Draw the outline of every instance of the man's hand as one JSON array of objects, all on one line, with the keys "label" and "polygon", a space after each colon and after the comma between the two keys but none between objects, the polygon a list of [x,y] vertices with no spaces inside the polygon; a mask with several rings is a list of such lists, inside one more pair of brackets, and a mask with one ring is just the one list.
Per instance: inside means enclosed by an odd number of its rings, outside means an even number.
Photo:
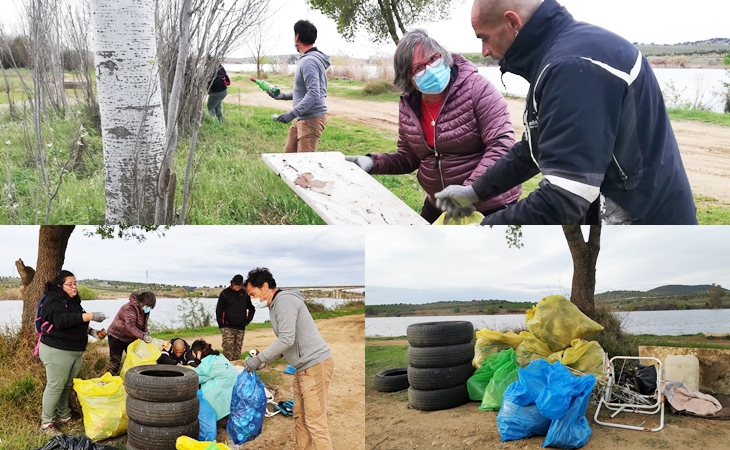
[{"label": "man's hand", "polygon": [[259,356],[255,356],[246,360],[245,359],[244,365],[245,369],[249,372],[251,372],[262,369],[265,367],[265,363],[261,362]]},{"label": "man's hand", "polygon": [[449,213],[454,217],[458,212],[456,211],[460,208],[466,207],[478,202],[479,200],[474,189],[470,186],[452,185],[447,187],[443,190],[435,194],[436,200],[436,206],[440,209]]},{"label": "man's hand", "polygon": [[272,98],[276,100],[286,100],[286,97],[284,93],[280,92],[276,95],[270,90],[265,92]]},{"label": "man's hand", "polygon": [[103,322],[107,318],[105,314],[101,312],[93,312],[92,315],[92,321],[99,322]]},{"label": "man's hand", "polygon": [[345,156],[346,160],[355,164],[367,173],[370,173],[374,166],[373,158],[366,156]]},{"label": "man's hand", "polygon": [[457,208],[453,213],[448,211],[444,219],[444,225],[448,224],[449,219],[455,221],[469,216],[476,211],[476,207],[473,205],[468,206],[460,208]]},{"label": "man's hand", "polygon": [[286,124],[291,122],[295,117],[293,113],[290,112],[279,115],[276,115],[276,114],[272,116],[272,119],[278,122],[284,123]]},{"label": "man's hand", "polygon": [[142,339],[145,343],[149,343],[148,344],[152,342],[152,337],[148,334],[144,334]]}]

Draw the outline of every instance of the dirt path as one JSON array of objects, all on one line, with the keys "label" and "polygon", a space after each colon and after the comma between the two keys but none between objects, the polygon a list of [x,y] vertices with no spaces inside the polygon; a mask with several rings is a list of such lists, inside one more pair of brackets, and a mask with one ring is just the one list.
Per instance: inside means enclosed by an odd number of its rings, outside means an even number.
[{"label": "dirt path", "polygon": [[[496,412],[480,411],[478,402],[471,402],[460,407],[441,411],[425,412],[410,408],[406,392],[388,393],[369,391],[366,396],[366,446],[367,450],[446,449],[462,450],[469,449],[540,449],[545,437],[539,437],[502,443],[496,424]],[[727,421],[710,420],[684,416],[675,416],[666,411],[664,429],[658,432],[644,432],[605,427],[594,423],[595,403],[590,403],[587,416],[593,432],[584,450],[634,450],[665,449],[674,450],[695,449],[699,450],[727,448],[730,432]],[[645,416],[622,413],[620,419],[635,425],[645,422],[643,426],[654,427],[659,424],[658,416]],[[367,345],[396,345],[389,341],[376,341]],[[610,421],[608,414],[601,412],[601,420]]]},{"label": "dirt path", "polygon": [[[316,321],[319,331],[330,347],[335,364],[335,369],[329,392],[330,407],[328,413],[329,427],[334,449],[364,450],[365,429],[364,424],[365,411],[364,352],[364,315],[352,315]],[[265,420],[262,434],[253,441],[244,445],[247,450],[279,449],[286,450],[295,448],[294,419],[279,414]],[[262,350],[276,340],[272,328],[264,329],[247,331],[244,341],[244,350],[254,348]],[[276,400],[287,400],[293,397],[291,386],[293,377],[289,375],[282,375],[282,383],[277,386],[278,392]],[[221,348],[221,334],[202,337],[215,348]],[[281,372],[286,368],[286,364],[279,364],[263,370]],[[229,438],[225,430],[219,429],[218,442],[225,441]]]},{"label": "dirt path", "polygon": [[[730,203],[730,127],[722,126],[691,121],[673,121],[672,125],[679,145],[685,167],[694,193],[712,197],[726,203]],[[355,122],[397,133],[398,123],[398,104],[394,102],[376,102],[347,99],[331,96],[327,100],[329,114],[334,117],[339,117]],[[273,100],[261,91],[229,95],[224,101],[244,105],[261,106],[284,109],[290,106],[285,102]],[[522,119],[524,108],[524,99],[507,99],[516,135],[520,137],[524,130]]]}]

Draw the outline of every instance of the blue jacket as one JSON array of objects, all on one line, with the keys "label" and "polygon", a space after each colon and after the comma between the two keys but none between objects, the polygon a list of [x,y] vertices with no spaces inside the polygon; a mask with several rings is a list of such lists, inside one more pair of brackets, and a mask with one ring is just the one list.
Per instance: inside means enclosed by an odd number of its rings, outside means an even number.
[{"label": "blue jacket", "polygon": [[208,355],[202,359],[199,365],[193,369],[198,374],[201,392],[204,399],[208,401],[215,411],[218,420],[229,415],[230,411],[233,388],[238,374],[236,370],[230,362],[222,355]]},{"label": "blue jacket", "polygon": [[542,172],[544,178],[534,192],[514,206],[487,217],[482,224],[577,224],[582,223],[697,224],[696,210],[687,177],[656,78],[646,59],[631,43],[607,30],[574,20],[567,10],[554,0],[545,0],[521,30],[500,63],[501,70],[522,76],[530,83],[524,119],[526,130],[522,140],[472,185],[480,199],[494,197]]}]

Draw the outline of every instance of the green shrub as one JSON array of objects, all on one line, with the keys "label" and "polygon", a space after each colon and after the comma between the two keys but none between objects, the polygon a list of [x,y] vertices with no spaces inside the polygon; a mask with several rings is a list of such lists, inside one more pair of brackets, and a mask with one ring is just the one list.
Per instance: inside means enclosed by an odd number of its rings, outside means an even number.
[{"label": "green shrub", "polygon": [[622,319],[609,310],[604,304],[600,306],[596,306],[591,318],[605,328],[595,336],[595,340],[600,344],[603,349],[610,357],[617,356],[638,356],[638,344],[633,336],[625,333],[622,328]]},{"label": "green shrub", "polygon": [[81,299],[84,300],[92,300],[96,299],[97,295],[96,291],[92,289],[82,285],[78,285],[78,293]]},{"label": "green shrub", "polygon": [[181,304],[177,305],[177,309],[182,315],[183,328],[189,329],[192,328],[202,328],[211,326],[212,314],[206,310],[204,306],[200,300],[194,299],[189,297],[181,300]]},{"label": "green shrub", "polygon": [[724,65],[730,65],[730,52],[728,52],[728,53],[724,55],[723,60]]},{"label": "green shrub", "polygon": [[380,95],[389,93],[398,92],[397,90],[390,80],[383,79],[379,79],[366,82],[363,88],[363,93],[367,95]]}]

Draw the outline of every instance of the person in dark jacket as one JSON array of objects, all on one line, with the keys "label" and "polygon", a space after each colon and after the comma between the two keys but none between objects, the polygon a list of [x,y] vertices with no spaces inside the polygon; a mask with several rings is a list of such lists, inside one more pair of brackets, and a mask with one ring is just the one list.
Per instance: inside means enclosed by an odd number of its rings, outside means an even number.
[{"label": "person in dark jacket", "polygon": [[[212,115],[216,116],[221,123],[223,121],[222,104],[223,99],[227,96],[227,86],[230,85],[230,79],[222,65],[220,63],[210,81],[208,92],[208,112]],[[212,59],[209,55],[208,59],[209,63]]]},{"label": "person in dark jacket", "polygon": [[108,330],[108,335],[110,358],[110,371],[112,375],[119,375],[121,367],[122,356],[130,344],[136,340],[140,339],[147,343],[152,343],[152,338],[149,333],[149,327],[148,323],[150,311],[156,306],[156,295],[152,292],[143,292],[141,293],[132,293],[129,298],[129,302],[123,305],[117,313]]},{"label": "person in dark jacket", "polygon": [[243,282],[243,275],[237,274],[232,279],[229,287],[225,289],[220,293],[216,308],[216,315],[218,326],[222,336],[222,342],[223,352],[226,358],[230,361],[240,360],[246,326],[253,320],[255,309],[246,290],[242,288]]},{"label": "person in dark jacket", "polygon": [[539,173],[544,176],[537,189],[515,206],[486,218],[482,224],[697,224],[696,211],[689,183],[658,83],[646,58],[628,41],[604,29],[574,20],[567,10],[554,0],[475,0],[472,11],[472,26],[483,43],[483,55],[498,59],[502,71],[520,75],[530,83],[524,120],[526,129],[523,139],[470,187],[450,186],[436,196],[442,209],[452,210],[493,197]]},{"label": "person in dark jacket", "polygon": [[105,330],[95,330],[89,326],[89,321],[102,322],[107,318],[102,312],[86,313],[82,306],[75,277],[70,271],[62,270],[46,285],[45,292],[47,296],[41,309],[40,316],[42,321],[51,325],[43,327],[39,347],[39,356],[45,366],[47,379],[42,402],[41,431],[50,434],[58,434],[54,421],[57,415],[60,423],[68,423],[71,419],[71,409],[69,405],[69,398],[74,378],[78,376],[82,362],[82,357],[88,342],[88,334],[102,340]]},{"label": "person in dark jacket", "polygon": [[190,345],[183,338],[174,338],[169,343],[168,347],[162,349],[161,354],[157,361],[158,364],[177,365],[185,365],[195,367],[200,363],[200,360],[196,359],[192,353]]},{"label": "person in dark jacket", "polygon": [[[435,205],[435,194],[452,184],[470,185],[508,151],[514,142],[514,134],[506,100],[502,95],[486,78],[479,75],[475,66],[460,55],[449,53],[423,30],[417,29],[405,34],[398,44],[394,58],[395,79],[394,84],[404,92],[400,100],[399,135],[396,153],[346,157],[368,173],[375,174],[406,174],[418,169],[417,178],[427,195],[420,213],[431,224],[443,213]],[[521,195],[521,186],[518,184],[505,192],[477,204],[476,209],[486,216],[515,203]]]}]

